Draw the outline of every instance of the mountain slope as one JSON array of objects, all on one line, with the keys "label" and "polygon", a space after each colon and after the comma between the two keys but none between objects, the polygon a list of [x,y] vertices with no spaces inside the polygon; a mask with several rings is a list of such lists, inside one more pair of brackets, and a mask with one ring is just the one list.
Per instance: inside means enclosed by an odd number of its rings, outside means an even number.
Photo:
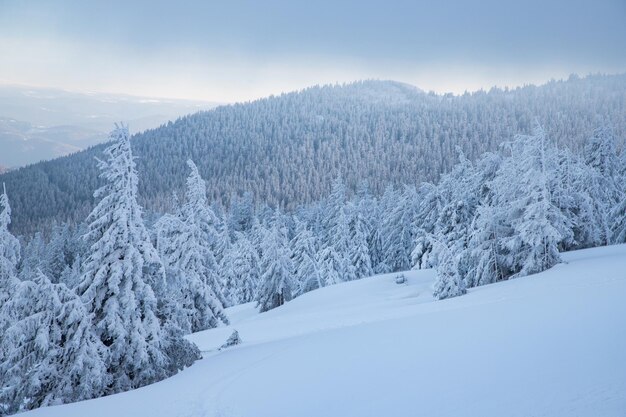
[{"label": "mountain slope", "polygon": [[[316,290],[265,314],[256,314],[250,304],[229,309],[233,325],[194,334],[190,338],[204,350],[204,359],[170,379],[137,390],[85,402],[36,410],[24,416],[58,417],[99,416],[201,417],[224,416],[252,417],[449,416],[546,416],[622,416],[626,406],[626,362],[622,359],[626,346],[626,303],[622,302],[626,291],[626,244],[565,253],[565,263],[537,275],[472,289],[466,296],[435,302],[429,294],[434,274],[429,270],[408,272],[408,285],[395,284],[393,275],[384,275]],[[213,350],[229,336],[232,327],[238,330],[244,343],[224,351]]]},{"label": "mountain slope", "polygon": [[[387,185],[433,181],[457,161],[457,146],[471,159],[495,148],[518,133],[528,133],[536,116],[542,122],[551,139],[578,150],[596,127],[606,123],[612,124],[620,146],[626,135],[626,75],[613,76],[595,76],[509,90],[494,90],[458,96],[426,94],[409,85],[388,81],[367,81],[344,85],[318,87],[248,103],[220,107],[211,111],[198,113],[135,136],[133,146],[138,165],[142,202],[148,210],[164,210],[170,208],[172,193],[184,186],[187,159],[192,157],[206,181],[211,201],[226,204],[232,194],[250,191],[257,201],[290,208],[316,200],[328,193],[332,179],[341,171],[350,189],[360,181],[368,180],[374,193],[381,193]],[[92,194],[99,182],[94,158],[101,155],[102,145],[89,150],[1,175],[0,180],[5,182],[14,208],[13,230],[19,233],[33,232],[54,220],[82,220],[93,203]]]}]

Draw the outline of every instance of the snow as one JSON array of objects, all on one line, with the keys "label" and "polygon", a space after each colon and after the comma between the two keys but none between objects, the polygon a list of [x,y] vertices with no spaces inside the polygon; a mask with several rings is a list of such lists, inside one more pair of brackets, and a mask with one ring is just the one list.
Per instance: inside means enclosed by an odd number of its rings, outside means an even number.
[{"label": "snow", "polygon": [[[433,302],[431,291],[435,272],[428,270],[406,272],[407,284],[395,284],[395,274],[381,275],[313,291],[269,312],[257,314],[252,304],[229,308],[231,325],[201,332],[188,337],[203,350],[204,358],[188,369],[168,379],[140,389],[95,400],[37,410],[23,415],[50,417],[116,416],[151,417],[266,417],[468,416],[495,417],[624,416],[626,412],[626,301],[626,244],[563,254],[564,262],[543,273],[468,290],[467,295]],[[243,344],[216,352],[235,328]]]}]

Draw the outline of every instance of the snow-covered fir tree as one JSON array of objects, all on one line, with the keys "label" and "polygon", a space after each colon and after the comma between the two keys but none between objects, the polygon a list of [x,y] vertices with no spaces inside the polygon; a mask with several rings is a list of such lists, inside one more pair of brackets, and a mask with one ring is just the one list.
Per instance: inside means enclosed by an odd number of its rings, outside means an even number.
[{"label": "snow-covered fir tree", "polygon": [[393,271],[398,271],[410,269],[411,265],[411,254],[415,246],[416,238],[416,232],[413,226],[413,220],[416,214],[416,193],[414,188],[407,186],[400,194],[396,194],[397,197],[395,203],[390,204],[383,208],[381,215],[383,219],[381,227],[384,238],[383,243],[383,262]]},{"label": "snow-covered fir tree", "polygon": [[186,202],[176,215],[165,215],[156,223],[157,248],[166,266],[169,292],[177,302],[177,307],[185,311],[184,316],[177,312],[179,325],[185,334],[215,327],[221,322],[227,324],[228,320],[224,311],[224,300],[219,279],[218,266],[213,253],[214,242],[218,237],[215,227],[216,217],[207,204],[205,184],[193,162],[188,160],[190,172],[187,184]]},{"label": "snow-covered fir tree", "polygon": [[593,200],[599,225],[602,244],[609,244],[613,242],[614,225],[619,223],[614,216],[614,209],[621,201],[624,196],[625,187],[619,174],[619,160],[615,145],[615,140],[611,129],[607,126],[596,129],[590,138],[586,141],[584,149],[584,156],[586,164],[591,169],[588,175],[591,184],[589,190],[593,195]]},{"label": "snow-covered fir tree", "polygon": [[1,320],[10,320],[0,341],[0,411],[11,413],[46,406],[89,399],[104,395],[111,380],[105,362],[106,348],[93,332],[91,325],[92,315],[87,312],[81,299],[63,284],[53,284],[43,273],[38,272],[33,279],[20,282],[11,297],[0,310]]},{"label": "snow-covered fir tree", "polygon": [[570,237],[572,233],[570,222],[553,202],[551,194],[551,183],[556,176],[555,150],[549,146],[544,130],[537,123],[531,136],[520,136],[511,145],[511,157],[504,162],[498,175],[494,180],[494,205],[502,208],[505,212],[506,220],[510,227],[510,234],[502,239],[502,245],[506,250],[506,263],[512,275],[522,276],[542,271],[549,268],[560,261],[559,244]]},{"label": "snow-covered fir tree", "polygon": [[365,216],[366,214],[351,202],[348,206],[348,213],[350,213],[349,232],[349,239],[350,245],[349,260],[354,269],[354,277],[357,279],[373,275],[373,271],[368,240],[370,233],[369,222]]},{"label": "snow-covered fir tree", "polygon": [[317,249],[318,243],[316,237],[305,222],[296,219],[296,224],[295,235],[291,242],[293,256],[294,274],[296,285],[295,294],[299,295],[324,286],[317,259]]},{"label": "snow-covered fir tree", "polygon": [[256,250],[252,244],[244,234],[240,232],[235,232],[235,241],[227,251],[222,260],[220,267],[220,271],[222,275],[223,294],[229,305],[236,305],[253,301],[259,282],[260,261]]},{"label": "snow-covered fir tree", "polygon": [[439,300],[459,296],[466,293],[466,288],[465,283],[458,271],[458,257],[443,243],[436,241],[435,246],[437,254],[436,279],[433,288],[433,297]]},{"label": "snow-covered fir tree", "polygon": [[17,281],[17,265],[20,259],[20,245],[18,240],[12,235],[8,229],[11,219],[11,209],[6,189],[3,183],[3,191],[0,197],[0,308],[11,293]]},{"label": "snow-covered fir tree", "polygon": [[70,234],[69,226],[67,224],[64,224],[53,227],[50,240],[46,247],[42,267],[42,272],[49,277],[52,282],[59,282],[62,273],[65,268],[73,263],[71,249],[69,248]]},{"label": "snow-covered fir tree", "polygon": [[106,349],[105,359],[106,369],[111,378],[111,383],[106,388],[106,393],[119,392],[151,383],[166,377],[170,358],[165,354],[165,336],[158,318],[157,301],[153,288],[162,288],[164,284],[164,275],[162,266],[143,223],[141,209],[137,201],[137,190],[138,178],[132,153],[128,127],[118,125],[111,135],[112,142],[105,151],[107,161],[98,161],[105,184],[93,194],[100,200],[88,218],[89,226],[85,239],[91,243],[91,250],[85,262],[82,280],[76,289],[92,318],[93,331]]},{"label": "snow-covered fir tree", "polygon": [[273,225],[265,234],[261,247],[261,270],[260,285],[257,291],[256,300],[260,312],[264,312],[282,305],[286,302],[290,301],[293,297],[294,286],[293,277],[294,270],[291,251],[287,243],[286,231],[282,229],[277,225]]}]

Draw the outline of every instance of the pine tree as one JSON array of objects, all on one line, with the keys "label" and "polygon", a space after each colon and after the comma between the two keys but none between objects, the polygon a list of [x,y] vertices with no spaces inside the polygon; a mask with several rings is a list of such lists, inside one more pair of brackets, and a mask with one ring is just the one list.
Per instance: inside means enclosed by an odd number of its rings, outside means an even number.
[{"label": "pine tree", "polygon": [[596,211],[600,224],[601,239],[603,244],[609,244],[616,240],[612,236],[616,230],[614,225],[619,225],[619,221],[615,216],[615,209],[624,197],[624,187],[621,183],[619,173],[619,159],[616,151],[613,133],[609,127],[602,127],[595,130],[593,135],[585,143],[584,151],[585,163],[594,170],[589,177],[591,183],[589,189],[591,193]]},{"label": "pine tree", "polygon": [[413,221],[416,215],[416,194],[414,189],[406,186],[402,193],[397,197],[397,201],[385,210],[388,210],[382,214],[383,218],[382,228],[384,237],[383,254],[384,263],[390,267],[392,271],[398,271],[410,269],[411,265],[411,254],[415,247],[416,239],[416,231],[413,226]]},{"label": "pine tree", "polygon": [[506,212],[506,220],[510,225],[510,235],[503,238],[502,244],[507,250],[506,263],[513,276],[522,276],[543,271],[560,262],[559,247],[560,242],[570,239],[573,233],[570,222],[553,202],[551,194],[551,183],[557,176],[554,150],[548,146],[545,133],[537,122],[532,136],[519,136],[511,146],[511,156],[504,164],[501,172],[494,181],[495,191],[494,204],[503,207]]},{"label": "pine tree", "polygon": [[105,347],[93,333],[91,327],[91,317],[79,297],[63,284],[53,284],[43,273],[38,272],[34,279],[20,282],[15,292],[0,311],[0,316],[4,318],[10,317],[11,323],[7,326],[0,343],[0,410],[10,413],[46,406],[89,399],[104,395],[110,380],[104,361]]},{"label": "pine tree", "polygon": [[354,275],[356,279],[367,277],[373,275],[372,265],[370,255],[370,249],[368,245],[368,238],[370,235],[369,224],[363,212],[351,204],[350,209],[351,216],[349,227],[350,255],[349,256],[350,262],[354,269]]},{"label": "pine tree", "polygon": [[467,267],[464,278],[468,287],[474,287],[494,283],[504,278],[500,257],[501,234],[499,226],[502,221],[501,215],[496,208],[485,204],[478,207],[469,234],[469,241],[468,248],[461,254]]},{"label": "pine tree", "polygon": [[328,244],[337,255],[338,262],[336,265],[338,273],[342,281],[349,281],[357,279],[355,267],[353,263],[354,247],[355,242],[351,241],[350,226],[350,221],[346,206],[342,206],[338,211],[338,216],[335,222],[331,226]]},{"label": "pine tree", "polygon": [[344,268],[345,264],[345,259],[340,256],[335,250],[333,246],[326,246],[319,251],[316,257],[316,263],[318,264],[320,280],[323,286],[329,286],[344,282],[344,278],[341,272]]},{"label": "pine tree", "polygon": [[260,262],[256,250],[243,233],[235,232],[235,242],[229,249],[222,260],[222,264],[220,270],[223,275],[222,282],[224,287],[222,292],[230,305],[236,305],[253,301],[255,297],[256,290],[259,284],[259,276]]},{"label": "pine tree", "polygon": [[297,284],[296,293],[298,295],[319,288],[323,286],[322,278],[320,274],[320,269],[316,259],[317,249],[317,241],[316,237],[304,221],[296,220],[296,226],[295,235],[291,242],[291,246],[293,249],[293,260],[295,271],[294,276]]},{"label": "pine tree", "polygon": [[45,250],[46,246],[42,235],[40,232],[36,232],[28,242],[24,245],[24,249],[21,254],[21,260],[19,270],[19,275],[21,279],[30,279],[38,270],[43,269],[43,261],[45,257]]},{"label": "pine tree", "polygon": [[437,275],[433,290],[433,297],[439,300],[459,296],[465,294],[466,290],[465,284],[458,271],[458,257],[454,255],[450,249],[443,243],[438,242],[435,244],[438,255],[436,270]]},{"label": "pine tree", "polygon": [[51,279],[52,282],[58,283],[63,270],[67,267],[72,264],[72,260],[70,250],[68,249],[70,236],[68,224],[64,224],[53,227],[50,241],[46,246],[44,260],[43,258],[42,272]]},{"label": "pine tree", "polygon": [[413,220],[413,229],[416,235],[415,242],[415,246],[411,253],[411,264],[413,269],[424,269],[434,267],[436,257],[432,256],[433,244],[429,237],[435,233],[436,224],[442,210],[442,200],[439,187],[429,183],[423,183],[418,190],[418,201],[415,216]]},{"label": "pine tree", "polygon": [[0,308],[10,295],[17,282],[17,272],[16,268],[20,258],[20,245],[18,240],[9,232],[8,227],[11,222],[11,210],[8,197],[6,192],[6,188],[3,183],[3,192],[0,196]]},{"label": "pine tree", "polygon": [[96,335],[106,348],[106,367],[112,381],[106,393],[119,392],[147,384],[165,378],[168,359],[164,352],[162,329],[157,314],[157,300],[152,286],[162,287],[164,283],[163,269],[142,220],[141,209],[137,201],[137,189],[138,179],[131,149],[130,136],[127,127],[118,126],[111,134],[112,144],[104,151],[108,161],[99,161],[101,176],[107,183],[93,194],[101,199],[88,217],[89,228],[85,238],[91,243],[91,251],[85,263],[83,278],[77,289],[88,311],[93,317],[93,328]]},{"label": "pine tree", "polygon": [[285,232],[274,225],[266,234],[262,244],[261,271],[260,286],[256,296],[257,305],[261,313],[277,307],[289,301],[293,298],[294,285],[293,280],[293,265],[291,257],[291,252],[287,244]]},{"label": "pine tree", "polygon": [[192,161],[187,161],[191,171],[187,181],[187,200],[177,215],[165,215],[156,223],[158,249],[167,269],[169,294],[178,302],[178,307],[185,311],[185,315],[178,315],[177,322],[183,332],[188,333],[215,327],[221,322],[228,323],[224,308],[224,303],[218,278],[218,268],[211,247],[217,237],[214,226],[216,219],[207,204],[205,183]]}]

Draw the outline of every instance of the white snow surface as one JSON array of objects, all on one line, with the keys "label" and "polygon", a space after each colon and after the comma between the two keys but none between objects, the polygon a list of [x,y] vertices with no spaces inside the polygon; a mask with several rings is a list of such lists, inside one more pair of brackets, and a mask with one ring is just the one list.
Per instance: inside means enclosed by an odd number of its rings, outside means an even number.
[{"label": "white snow surface", "polygon": [[[431,270],[407,272],[408,284],[395,284],[395,274],[381,275],[313,291],[267,313],[258,314],[250,303],[227,309],[233,325],[194,334],[189,337],[203,350],[204,358],[174,377],[141,389],[94,400],[36,410],[23,416],[64,417],[231,417],[308,417],[461,416],[492,417],[626,416],[626,244],[567,253],[563,263],[541,274],[472,289],[465,296],[434,302],[430,293],[435,274]],[[231,334],[233,328],[238,330],[243,344],[221,351],[216,350]]]}]

